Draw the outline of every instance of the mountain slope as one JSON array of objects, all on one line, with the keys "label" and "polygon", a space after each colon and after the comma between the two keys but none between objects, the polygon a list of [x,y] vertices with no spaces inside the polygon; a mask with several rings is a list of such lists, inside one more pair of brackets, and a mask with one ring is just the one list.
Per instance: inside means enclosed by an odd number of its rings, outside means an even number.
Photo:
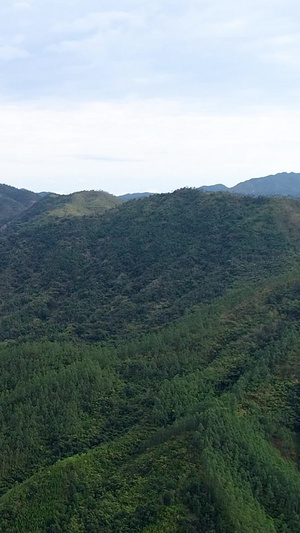
[{"label": "mountain slope", "polygon": [[18,189],[14,187],[2,184],[0,184],[0,226],[6,223],[14,217],[22,212],[38,201],[39,195],[25,189]]},{"label": "mountain slope", "polygon": [[122,195],[119,196],[119,198],[125,201],[142,198],[148,197],[155,193],[144,192],[142,193],[129,193]]},{"label": "mountain slope", "polygon": [[300,533],[300,266],[300,200],[233,195],[185,189],[166,195],[157,195],[91,215],[53,214],[53,210],[63,207],[55,198],[42,200],[0,234],[0,533],[136,532],[153,533],[196,533],[200,531],[220,533]]},{"label": "mountain slope", "polygon": [[229,188],[221,184],[209,186],[203,186],[199,188],[208,191],[224,191],[237,194],[260,196],[279,196],[300,197],[300,174],[291,172],[291,173],[282,172],[275,175],[271,175],[260,178],[255,178],[241,182],[234,186]]},{"label": "mountain slope", "polygon": [[49,201],[47,213],[50,216],[62,218],[68,217],[85,216],[104,213],[108,209],[114,208],[121,205],[122,201],[118,198],[110,194],[103,191],[83,191],[70,194],[71,195],[61,195],[58,197],[52,197],[54,202]]},{"label": "mountain slope", "polygon": [[251,179],[238,184],[230,189],[233,192],[239,194],[245,194],[269,196],[283,196],[300,197],[300,173],[280,173],[279,174],[267,176],[262,178]]},{"label": "mountain slope", "polygon": [[38,219],[22,224],[3,235],[0,241],[0,253],[3,258],[0,268],[0,316],[1,338],[24,339],[48,336],[55,338],[62,336],[99,340],[160,326],[183,314],[186,308],[221,295],[234,284],[275,274],[294,263],[300,239],[298,228],[300,205],[299,201],[260,199],[199,192],[195,190],[181,190],[172,194],[154,196],[138,202],[129,202],[100,216]]},{"label": "mountain slope", "polygon": [[52,193],[45,195],[40,198],[38,203],[34,204],[32,208],[21,214],[16,220],[17,224],[32,222],[35,218],[35,223],[43,222],[44,224],[55,219],[62,219],[95,215],[100,215],[109,209],[114,208],[122,204],[122,200],[104,191],[82,191],[66,195],[59,195]]},{"label": "mountain slope", "polygon": [[[0,436],[6,459],[1,465],[2,479],[0,505],[0,530],[24,533],[28,531],[143,531],[195,532],[201,530],[227,532],[299,532],[300,476],[292,462],[298,454],[294,441],[299,430],[299,357],[299,292],[299,270],[293,274],[251,289],[234,291],[212,304],[200,306],[182,320],[155,334],[150,334],[135,342],[124,342],[117,346],[91,346],[49,343],[1,346],[0,353],[1,406],[4,416]],[[282,458],[273,443],[283,452]]]},{"label": "mountain slope", "polygon": [[204,186],[200,187],[200,189],[208,192],[223,192],[230,191],[230,189],[224,185],[222,184],[215,184],[217,185]]}]

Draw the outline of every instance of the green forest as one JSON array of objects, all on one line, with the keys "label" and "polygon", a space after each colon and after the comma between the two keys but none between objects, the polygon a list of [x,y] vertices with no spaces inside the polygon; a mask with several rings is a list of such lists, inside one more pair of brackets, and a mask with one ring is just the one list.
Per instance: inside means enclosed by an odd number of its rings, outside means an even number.
[{"label": "green forest", "polygon": [[62,199],[53,194],[39,198],[0,230],[0,531],[4,533],[135,533],[300,533],[300,199],[240,196],[227,193],[182,189],[170,194],[162,194],[123,203],[106,193],[87,193]]}]

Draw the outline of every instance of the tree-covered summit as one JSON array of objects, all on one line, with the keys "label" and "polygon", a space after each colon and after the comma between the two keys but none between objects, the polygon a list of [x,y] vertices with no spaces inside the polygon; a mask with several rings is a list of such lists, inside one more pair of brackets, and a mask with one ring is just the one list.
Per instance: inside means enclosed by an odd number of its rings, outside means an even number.
[{"label": "tree-covered summit", "polygon": [[[77,337],[89,340],[101,340],[161,326],[180,316],[190,307],[222,295],[232,286],[266,278],[293,267],[298,261],[300,202],[296,200],[257,198],[206,193],[184,188],[172,194],[158,195],[125,204],[99,215],[75,217],[35,216],[1,234],[0,245],[1,262],[0,269],[0,319],[2,340],[13,339]],[[51,198],[46,198],[44,202],[51,202]]]}]

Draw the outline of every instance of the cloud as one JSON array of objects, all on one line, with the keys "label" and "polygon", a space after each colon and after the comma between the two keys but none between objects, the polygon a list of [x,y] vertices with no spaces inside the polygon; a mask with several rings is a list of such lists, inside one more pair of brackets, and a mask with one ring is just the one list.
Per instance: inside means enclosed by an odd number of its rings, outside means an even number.
[{"label": "cloud", "polygon": [[30,3],[25,1],[21,1],[19,2],[14,2],[13,5],[13,9],[18,10],[27,10],[32,8],[30,7],[32,7]]},{"label": "cloud", "polygon": [[251,47],[256,50],[260,61],[264,63],[277,63],[277,66],[284,69],[292,67],[298,67],[300,59],[300,32],[298,33],[280,33],[272,37],[256,41],[251,44]]},{"label": "cloud", "polygon": [[[181,1],[141,3],[136,0],[103,0],[100,11],[97,0],[66,2],[45,0],[41,3],[15,2],[20,8],[31,5],[31,9],[24,9],[21,16],[17,9],[5,10],[0,6],[2,46],[17,46],[11,42],[11,34],[21,34],[24,40],[20,48],[9,52],[20,59],[19,67],[2,71],[2,96],[6,98],[13,94],[17,99],[55,96],[80,101],[111,98],[122,99],[133,95],[143,98],[215,98],[224,109],[231,110],[236,106],[271,102],[272,106],[288,100],[291,106],[298,103],[292,84],[300,83],[300,72],[296,73],[298,44],[289,43],[289,36],[299,34],[300,5],[292,0],[288,4],[282,0],[263,2],[255,0],[249,4],[232,0],[226,1],[190,0],[187,4]],[[286,64],[294,68],[292,81],[286,74]],[[29,52],[31,56],[30,66],[25,59]]]},{"label": "cloud", "polygon": [[122,163],[126,162],[128,163],[141,162],[142,160],[143,159],[123,158],[107,156],[87,155],[77,155],[78,159],[86,160],[90,161],[94,161],[118,163]]},{"label": "cloud", "polygon": [[142,26],[144,23],[144,17],[137,11],[128,12],[124,11],[109,11],[107,12],[99,12],[89,13],[84,17],[76,19],[70,22],[60,23],[56,24],[53,28],[53,31],[64,34],[73,33],[88,33],[92,31],[98,30],[102,31],[117,25],[125,24],[131,26]]},{"label": "cloud", "polygon": [[28,58],[30,54],[27,50],[19,48],[20,47],[14,46],[6,45],[4,46],[0,46],[0,60],[5,61],[11,61],[17,59],[21,59]]}]

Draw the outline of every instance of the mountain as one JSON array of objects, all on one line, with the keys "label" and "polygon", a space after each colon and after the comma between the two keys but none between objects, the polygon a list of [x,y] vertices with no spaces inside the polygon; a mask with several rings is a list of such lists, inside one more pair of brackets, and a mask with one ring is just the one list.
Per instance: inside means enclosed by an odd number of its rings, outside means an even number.
[{"label": "mountain", "polygon": [[171,194],[155,195],[138,202],[127,202],[115,209],[90,216],[59,216],[73,211],[73,202],[60,206],[61,198],[47,197],[26,213],[26,221],[2,235],[0,242],[0,254],[3,259],[0,266],[0,340],[66,337],[97,341],[114,336],[126,336],[131,331],[143,331],[150,327],[158,327],[183,314],[186,308],[221,295],[233,284],[257,276],[269,276],[293,260],[294,248],[298,246],[300,236],[292,221],[298,217],[299,203],[295,202],[247,198],[236,195],[225,196],[221,193],[205,193],[194,190],[180,190]]},{"label": "mountain", "polygon": [[61,218],[72,217],[90,216],[91,215],[104,213],[106,210],[114,208],[121,204],[122,200],[104,191],[85,191],[73,193],[69,195],[48,195],[44,201],[43,206],[43,213],[49,216]]},{"label": "mountain", "polygon": [[260,178],[255,178],[239,183],[233,187],[229,188],[221,184],[209,186],[203,186],[199,188],[208,191],[226,191],[232,193],[257,196],[281,196],[300,197],[300,173],[287,173],[283,172],[275,175],[271,175]]},{"label": "mountain", "polygon": [[91,199],[84,194],[64,204],[55,196],[46,196],[0,234],[0,531],[13,533],[42,532],[95,532],[195,533],[199,531],[222,533],[300,533],[300,355],[300,199],[248,196],[184,189],[168,194],[155,195],[133,202],[113,203],[113,199],[105,197],[113,209],[99,210],[96,196],[97,209],[86,212]]},{"label": "mountain", "polygon": [[63,218],[64,219],[79,217],[90,216],[95,214],[100,215],[107,210],[121,205],[122,200],[104,191],[83,191],[66,195],[61,195],[50,193],[40,195],[37,201],[28,209],[24,210],[10,221],[10,224],[14,223],[19,225],[31,221],[39,222],[44,221],[44,223],[51,220]]},{"label": "mountain", "polygon": [[43,216],[59,218],[78,217],[104,213],[108,209],[114,208],[122,203],[122,200],[104,191],[95,191],[91,190],[78,192],[67,195],[59,195],[51,193],[41,199],[39,203],[30,213],[31,216]]},{"label": "mountain", "polygon": [[217,185],[205,186],[200,187],[200,189],[205,191],[212,192],[225,192],[229,190],[225,185],[221,184],[215,184]]},{"label": "mountain", "polygon": [[27,209],[35,203],[39,198],[38,194],[37,194],[25,189],[18,189],[14,187],[3,184],[0,184],[0,225],[4,224],[23,211]]},{"label": "mountain", "polygon": [[49,191],[47,193],[46,191],[42,191],[42,192],[37,193],[39,197],[43,197],[48,195],[50,194],[54,194]]},{"label": "mountain", "polygon": [[231,188],[231,191],[238,194],[245,194],[269,196],[283,196],[300,197],[300,173],[280,173],[279,174],[267,176],[263,178],[250,179]]},{"label": "mountain", "polygon": [[129,193],[122,195],[119,196],[119,198],[125,201],[127,201],[135,199],[143,198],[151,196],[151,195],[155,193],[144,192],[142,193]]}]

